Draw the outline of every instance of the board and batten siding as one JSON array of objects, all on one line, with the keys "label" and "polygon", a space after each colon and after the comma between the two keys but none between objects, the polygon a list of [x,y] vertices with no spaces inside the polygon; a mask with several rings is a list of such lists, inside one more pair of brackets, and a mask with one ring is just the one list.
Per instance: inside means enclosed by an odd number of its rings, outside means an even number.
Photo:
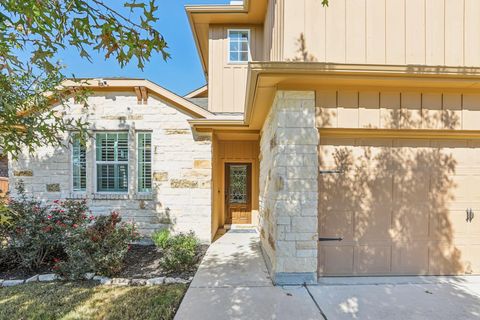
[{"label": "board and batten siding", "polygon": [[476,130],[480,121],[480,94],[470,92],[436,91],[398,91],[385,89],[378,91],[369,89],[349,90],[320,88],[316,91],[317,123],[320,128],[368,128],[391,129],[430,129],[437,130],[441,129],[454,130]]},{"label": "board and batten siding", "polygon": [[209,88],[209,105],[208,109],[213,112],[243,112],[244,108],[247,77],[247,64],[231,63],[228,62],[228,29],[246,29],[250,30],[250,43],[252,60],[257,61],[262,60],[263,54],[263,29],[261,26],[227,25],[211,25],[209,33],[209,72],[208,76]]},{"label": "board and batten siding", "polygon": [[[282,55],[271,55],[271,60],[288,61],[299,57],[300,37],[304,37],[306,50],[313,61],[334,63],[439,65],[456,66],[480,66],[480,1],[476,0],[340,0],[330,1],[329,7],[323,7],[320,0],[272,0],[276,6],[280,6],[282,16],[275,19],[283,22],[283,40],[273,40],[269,46],[273,47],[273,41],[283,43],[283,48],[276,51]],[[266,30],[272,18],[267,17]]]},{"label": "board and batten siding", "polygon": [[283,46],[281,41],[283,32],[283,1],[279,0],[269,0],[267,10],[265,17],[263,41],[264,40],[264,52],[263,61],[277,61],[281,59]]}]

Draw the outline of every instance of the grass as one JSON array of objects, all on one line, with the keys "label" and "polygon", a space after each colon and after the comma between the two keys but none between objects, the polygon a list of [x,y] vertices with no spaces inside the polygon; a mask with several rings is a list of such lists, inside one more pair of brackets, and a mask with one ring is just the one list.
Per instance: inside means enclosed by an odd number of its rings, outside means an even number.
[{"label": "grass", "polygon": [[14,287],[0,288],[0,319],[10,320],[17,319],[60,319],[64,320],[95,319],[143,319],[173,319],[176,311],[187,288],[185,285],[168,285],[148,287],[124,287],[100,286],[90,282],[82,282],[78,283],[35,283]]}]

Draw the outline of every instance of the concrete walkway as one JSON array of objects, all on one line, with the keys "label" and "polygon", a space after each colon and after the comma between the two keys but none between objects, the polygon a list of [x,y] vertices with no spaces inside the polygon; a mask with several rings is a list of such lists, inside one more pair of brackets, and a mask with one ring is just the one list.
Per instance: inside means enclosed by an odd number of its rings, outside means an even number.
[{"label": "concrete walkway", "polygon": [[385,277],[329,278],[321,279],[318,286],[309,286],[308,289],[319,305],[327,319],[343,320],[358,319],[370,319],[375,320],[379,319],[420,320],[428,319],[443,320],[461,320],[480,319],[480,276],[467,276],[465,277]]},{"label": "concrete walkway", "polygon": [[231,230],[211,245],[194,278],[183,300],[175,318],[176,320],[191,319],[199,320],[206,319],[259,319],[273,319],[277,320],[288,319],[322,319],[320,312],[304,287],[290,287],[286,288],[274,287],[268,275],[264,260],[260,251],[258,234],[253,230]]},{"label": "concrete walkway", "polygon": [[202,320],[242,319],[255,320],[267,319],[284,320],[333,319],[337,320],[364,319],[380,320],[387,319],[417,319],[454,320],[480,319],[480,277],[372,277],[322,278],[318,285],[303,287],[274,287],[269,278],[263,258],[260,251],[258,233],[233,229],[211,245],[184,298],[175,319]]}]

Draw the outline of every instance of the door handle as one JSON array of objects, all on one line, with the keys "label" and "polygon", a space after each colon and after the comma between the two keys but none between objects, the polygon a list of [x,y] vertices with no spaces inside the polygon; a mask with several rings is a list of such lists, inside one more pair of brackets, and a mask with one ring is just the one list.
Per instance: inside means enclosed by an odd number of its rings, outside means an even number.
[{"label": "door handle", "polygon": [[320,236],[319,241],[341,241],[344,239],[340,237],[336,238],[325,238],[321,237]]},{"label": "door handle", "polygon": [[471,222],[474,218],[475,216],[474,211],[470,208],[465,212],[467,212],[467,216],[466,220],[467,222]]}]

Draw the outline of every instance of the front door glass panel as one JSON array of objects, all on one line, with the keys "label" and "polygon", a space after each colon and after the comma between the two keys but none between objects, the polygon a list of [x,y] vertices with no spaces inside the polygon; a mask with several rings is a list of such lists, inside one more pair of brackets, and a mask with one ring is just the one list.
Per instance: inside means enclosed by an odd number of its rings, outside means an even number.
[{"label": "front door glass panel", "polygon": [[248,165],[230,165],[230,177],[229,182],[230,180],[229,193],[229,200],[231,204],[246,204],[248,199],[248,193],[247,195],[248,185],[247,187],[248,179]]}]

